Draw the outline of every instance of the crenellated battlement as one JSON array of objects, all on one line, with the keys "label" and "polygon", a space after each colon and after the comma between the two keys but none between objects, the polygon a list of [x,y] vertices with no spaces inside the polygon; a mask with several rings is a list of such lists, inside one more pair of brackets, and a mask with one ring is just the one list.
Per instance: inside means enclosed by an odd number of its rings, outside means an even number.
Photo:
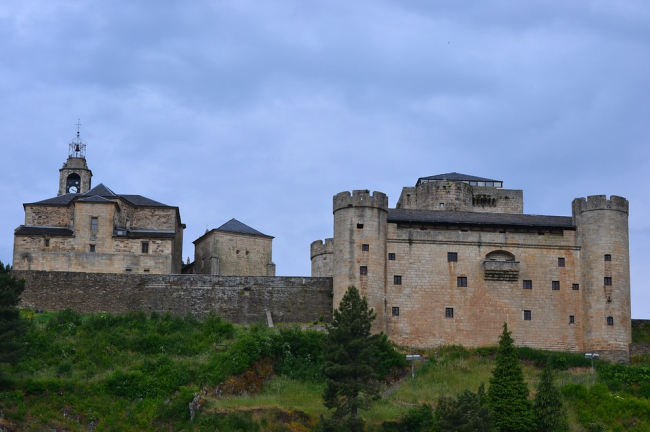
[{"label": "crenellated battlement", "polygon": [[611,195],[609,200],[606,195],[593,195],[586,198],[577,198],[572,201],[572,210],[574,216],[584,212],[596,210],[610,210],[623,212],[629,215],[629,201],[621,196]]},{"label": "crenellated battlement", "polygon": [[310,260],[317,256],[325,254],[333,254],[334,250],[334,243],[333,238],[326,238],[324,242],[321,240],[317,240],[311,243],[310,248]]},{"label": "crenellated battlement", "polygon": [[351,193],[348,191],[336,194],[333,198],[333,211],[335,212],[341,209],[351,207],[371,207],[386,210],[388,209],[388,196],[382,192],[374,191],[371,195],[369,190],[355,190]]}]

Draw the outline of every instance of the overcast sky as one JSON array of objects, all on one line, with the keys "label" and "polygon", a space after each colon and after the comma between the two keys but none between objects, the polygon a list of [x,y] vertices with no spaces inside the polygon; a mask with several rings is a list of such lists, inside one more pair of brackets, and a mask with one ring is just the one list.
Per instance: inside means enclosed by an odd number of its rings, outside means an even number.
[{"label": "overcast sky", "polygon": [[587,1],[380,1],[235,0],[231,1],[143,1],[5,0],[0,3],[0,131],[2,138],[0,181],[0,262],[12,262],[13,230],[25,221],[22,204],[56,196],[59,173],[79,118],[94,186],[102,182],[117,193],[142,195],[179,208],[186,228],[183,257],[193,256],[193,239],[233,218],[275,238],[272,248],[278,275],[310,275],[309,244],[332,235],[332,195],[345,190],[368,189],[386,192],[393,208],[403,186],[413,186],[419,177],[455,171],[504,181],[505,188],[524,189],[525,213],[570,216],[573,198],[601,194],[625,196],[630,202],[630,241],[633,318],[650,318],[650,284],[646,266],[650,253],[650,209],[648,194],[650,163],[650,4],[647,0]]}]

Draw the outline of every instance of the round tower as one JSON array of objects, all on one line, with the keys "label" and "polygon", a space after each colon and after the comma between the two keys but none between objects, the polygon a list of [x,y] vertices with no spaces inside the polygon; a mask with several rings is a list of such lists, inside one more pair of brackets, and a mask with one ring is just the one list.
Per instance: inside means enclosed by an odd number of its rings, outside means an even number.
[{"label": "round tower", "polygon": [[324,243],[322,240],[318,240],[311,243],[310,251],[311,265],[311,277],[333,277],[333,255],[334,251],[332,238],[327,238]]},{"label": "round tower", "polygon": [[433,181],[419,184],[416,188],[417,204],[417,208],[421,210],[436,210],[459,211],[472,211],[472,199],[473,197],[472,188],[469,184],[458,181],[451,181],[442,180],[438,181]]},{"label": "round tower", "polygon": [[374,309],[377,317],[372,329],[379,331],[386,331],[386,294],[387,225],[388,199],[384,193],[374,191],[372,196],[368,190],[356,190],[352,192],[341,192],[333,197],[334,225],[334,259],[333,272],[334,308],[337,308],[348,287],[354,285],[367,300],[369,307]]},{"label": "round tower", "polygon": [[609,201],[605,195],[598,195],[575,199],[572,204],[573,222],[577,229],[577,243],[581,248],[582,286],[583,286],[584,348],[589,351],[609,351],[608,356],[615,358],[618,352],[629,361],[629,345],[631,341],[631,311],[630,288],[629,241],[628,219],[629,203],[625,198],[611,195]]}]

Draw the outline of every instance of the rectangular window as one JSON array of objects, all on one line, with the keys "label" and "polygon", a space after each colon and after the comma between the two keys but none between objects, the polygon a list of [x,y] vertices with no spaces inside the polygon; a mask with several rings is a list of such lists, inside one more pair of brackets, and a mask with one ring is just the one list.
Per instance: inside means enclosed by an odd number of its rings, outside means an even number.
[{"label": "rectangular window", "polygon": [[132,272],[132,269],[130,268],[126,268],[125,271],[128,272]]},{"label": "rectangular window", "polygon": [[395,260],[396,258],[396,254],[394,253],[389,253],[388,256],[388,260]]},{"label": "rectangular window", "polygon": [[569,324],[575,324],[575,317],[574,315],[570,315],[569,318]]},{"label": "rectangular window", "polygon": [[367,266],[360,266],[360,275],[362,276],[366,276],[368,274],[368,270]]},{"label": "rectangular window", "polygon": [[362,251],[369,251],[369,244],[362,244]]},{"label": "rectangular window", "polygon": [[609,262],[612,260],[611,254],[605,254],[604,257],[604,261]]},{"label": "rectangular window", "polygon": [[97,231],[98,229],[98,218],[96,217],[91,217],[91,231]]},{"label": "rectangular window", "polygon": [[399,307],[392,307],[392,316],[399,316]]},{"label": "rectangular window", "polygon": [[524,310],[523,313],[523,319],[527,321],[531,321],[532,319],[532,315],[530,310]]},{"label": "rectangular window", "polygon": [[94,253],[95,251],[95,246],[97,245],[93,244],[90,244],[89,247],[89,252]]},{"label": "rectangular window", "polygon": [[454,316],[454,312],[453,308],[446,308],[445,311],[445,317],[448,318],[453,318]]},{"label": "rectangular window", "polygon": [[457,262],[458,260],[458,254],[455,252],[448,252],[448,262]]},{"label": "rectangular window", "polygon": [[532,280],[523,280],[523,289],[532,289],[533,287]]},{"label": "rectangular window", "polygon": [[607,324],[608,326],[612,326],[614,325],[614,321],[613,317],[609,316],[608,318],[607,316]]},{"label": "rectangular window", "polygon": [[402,283],[402,276],[400,275],[394,275],[394,284],[397,285],[401,285]]},{"label": "rectangular window", "polygon": [[467,287],[467,277],[457,277],[457,286],[460,287]]},{"label": "rectangular window", "polygon": [[561,257],[559,258],[558,259],[558,267],[565,267],[565,258]]},{"label": "rectangular window", "polygon": [[357,229],[362,229],[364,228],[364,224],[361,223],[357,223]]},{"label": "rectangular window", "polygon": [[50,241],[49,239],[45,239],[45,247],[49,247],[50,245]]},{"label": "rectangular window", "polygon": [[552,290],[560,290],[560,281],[552,281]]},{"label": "rectangular window", "polygon": [[612,284],[612,278],[610,277],[604,277],[604,285],[607,286],[611,286]]},{"label": "rectangular window", "polygon": [[572,290],[579,290],[579,284],[575,283],[573,284],[572,285]]},{"label": "rectangular window", "polygon": [[148,254],[149,252],[149,242],[142,242],[141,245],[141,252],[144,254]]},{"label": "rectangular window", "polygon": [[145,273],[149,273],[150,271],[150,269],[145,269],[143,270]]}]

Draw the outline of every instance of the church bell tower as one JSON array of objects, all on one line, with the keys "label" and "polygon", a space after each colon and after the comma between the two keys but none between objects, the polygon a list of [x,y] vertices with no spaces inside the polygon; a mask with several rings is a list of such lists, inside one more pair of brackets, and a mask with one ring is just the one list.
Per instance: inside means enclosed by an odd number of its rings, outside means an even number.
[{"label": "church bell tower", "polygon": [[82,194],[90,190],[92,173],[87,165],[85,156],[86,150],[86,143],[80,137],[80,130],[79,132],[80,122],[77,123],[78,128],[76,137],[69,144],[69,153],[68,158],[60,170],[60,175],[58,196],[71,193]]}]

